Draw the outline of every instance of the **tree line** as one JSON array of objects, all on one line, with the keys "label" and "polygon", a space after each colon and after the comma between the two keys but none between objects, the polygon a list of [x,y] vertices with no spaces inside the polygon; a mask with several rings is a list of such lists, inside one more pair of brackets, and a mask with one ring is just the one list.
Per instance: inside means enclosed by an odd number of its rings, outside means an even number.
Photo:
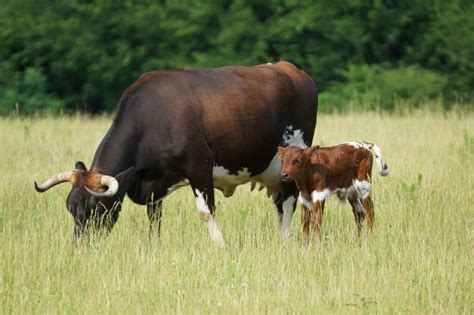
[{"label": "tree line", "polygon": [[384,0],[319,0],[315,1],[279,0],[222,0],[114,1],[0,0],[0,114],[9,114],[17,108],[24,114],[46,111],[53,113],[83,111],[94,113],[113,110],[123,90],[144,72],[152,70],[192,67],[212,67],[226,65],[251,65],[284,59],[294,63],[312,76],[321,92],[321,107],[326,110],[344,109],[350,103],[361,108],[378,108],[393,110],[399,100],[415,106],[433,98],[442,99],[444,106],[454,103],[471,104],[474,94],[474,5],[473,1],[403,0],[396,1]]}]

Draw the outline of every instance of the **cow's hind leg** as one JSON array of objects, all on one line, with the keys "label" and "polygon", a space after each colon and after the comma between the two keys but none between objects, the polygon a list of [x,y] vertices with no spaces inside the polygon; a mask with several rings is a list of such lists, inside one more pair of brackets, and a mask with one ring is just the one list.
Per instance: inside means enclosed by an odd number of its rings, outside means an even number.
[{"label": "cow's hind leg", "polygon": [[297,197],[297,190],[296,185],[293,181],[288,183],[282,183],[282,191],[276,199],[275,204],[277,208],[280,228],[280,235],[281,239],[285,240],[289,238],[290,233],[290,229],[292,220],[295,210]]},{"label": "cow's hind leg", "polygon": [[156,233],[159,238],[160,234],[161,227],[162,209],[162,201],[158,201],[151,199],[151,200],[147,202],[147,213],[150,223],[150,236],[151,236]]}]

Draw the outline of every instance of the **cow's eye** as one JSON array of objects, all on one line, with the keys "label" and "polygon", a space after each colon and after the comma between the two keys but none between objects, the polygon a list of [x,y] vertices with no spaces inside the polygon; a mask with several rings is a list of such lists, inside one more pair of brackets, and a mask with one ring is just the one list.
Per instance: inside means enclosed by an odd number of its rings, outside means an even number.
[{"label": "cow's eye", "polygon": [[294,160],[293,163],[293,165],[300,166],[301,166],[302,162],[301,160]]}]

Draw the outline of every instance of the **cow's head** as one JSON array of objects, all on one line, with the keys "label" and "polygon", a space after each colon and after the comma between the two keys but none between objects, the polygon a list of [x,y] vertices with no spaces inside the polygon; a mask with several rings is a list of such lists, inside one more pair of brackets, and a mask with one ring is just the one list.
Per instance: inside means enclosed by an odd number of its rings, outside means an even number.
[{"label": "cow's head", "polygon": [[278,147],[278,153],[279,157],[282,162],[282,168],[280,174],[281,180],[287,182],[299,179],[304,176],[306,165],[308,161],[308,157],[303,148],[294,146],[291,146],[287,148],[282,147]]},{"label": "cow's head", "polygon": [[113,226],[118,218],[124,196],[131,184],[135,170],[133,167],[126,170],[113,177],[92,171],[88,171],[83,162],[77,162],[74,170],[61,173],[52,177],[39,186],[35,181],[35,188],[37,192],[44,192],[50,188],[60,183],[69,182],[72,184],[72,188],[67,198],[66,203],[67,208],[73,217],[75,222],[74,233],[77,238],[88,228],[105,228],[109,231]]}]

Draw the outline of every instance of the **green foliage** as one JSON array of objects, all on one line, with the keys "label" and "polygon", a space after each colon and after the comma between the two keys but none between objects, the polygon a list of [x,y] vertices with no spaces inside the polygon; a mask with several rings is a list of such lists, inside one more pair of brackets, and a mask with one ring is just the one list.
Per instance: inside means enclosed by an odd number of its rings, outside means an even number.
[{"label": "green foliage", "polygon": [[0,114],[6,114],[14,112],[18,112],[18,114],[31,114],[40,111],[47,111],[51,113],[57,113],[62,109],[63,103],[58,99],[50,95],[46,91],[46,77],[40,70],[33,68],[27,68],[24,73],[9,78],[9,80],[3,84],[3,88],[0,92]]},{"label": "green foliage", "polygon": [[[295,63],[314,78],[320,91],[331,94],[331,103],[321,102],[323,108],[330,108],[348,101],[347,94],[353,95],[355,79],[358,75],[367,80],[368,72],[384,70],[383,79],[377,86],[357,89],[371,105],[381,100],[380,108],[393,109],[393,98],[399,96],[417,105],[421,99],[441,96],[449,102],[453,101],[469,103],[473,100],[474,71],[474,2],[461,0],[445,1],[349,1],[237,0],[217,2],[208,0],[128,1],[56,1],[2,0],[0,15],[0,114],[8,113],[16,103],[23,104],[26,113],[47,109],[56,113],[60,108],[66,112],[77,110],[95,112],[113,110],[123,90],[141,74],[149,70],[191,67],[208,67],[235,64],[249,65],[286,59]],[[422,73],[428,83],[419,84],[410,76]],[[404,75],[414,84],[396,83],[405,80]],[[21,90],[28,84],[28,94]],[[428,88],[428,94],[420,95]],[[439,91],[432,93],[439,86]]]},{"label": "green foliage", "polygon": [[378,65],[369,66],[367,65],[358,66],[354,65],[349,65],[348,70],[343,73],[343,77],[347,84],[339,84],[325,92],[321,94],[321,101],[324,110],[343,110],[350,106],[354,109],[373,109],[394,110],[400,101],[409,101],[411,105],[416,107],[424,103],[428,100],[442,96],[442,92],[447,82],[447,78],[430,70],[423,69],[417,66],[402,67],[394,69]]}]

